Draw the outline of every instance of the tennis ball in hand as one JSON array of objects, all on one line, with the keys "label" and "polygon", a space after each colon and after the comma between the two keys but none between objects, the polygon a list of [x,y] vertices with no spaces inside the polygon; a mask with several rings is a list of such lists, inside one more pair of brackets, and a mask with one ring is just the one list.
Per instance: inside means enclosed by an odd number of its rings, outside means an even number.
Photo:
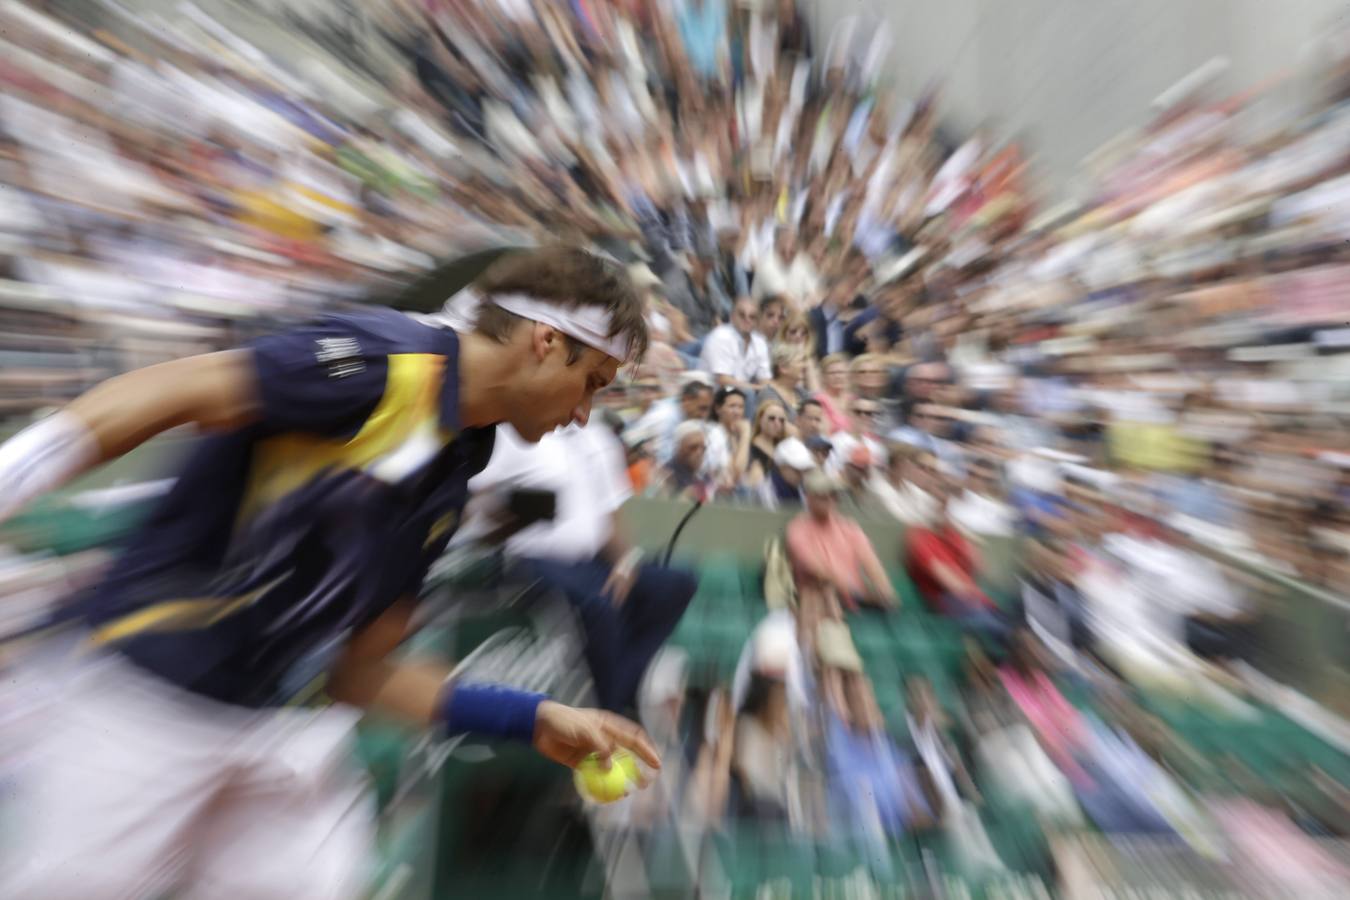
[{"label": "tennis ball in hand", "polygon": [[608,771],[603,770],[598,754],[591,754],[580,762],[574,770],[574,782],[579,793],[585,798],[603,804],[614,802],[627,796],[641,782],[636,760],[629,751],[619,750],[610,755],[611,767]]}]

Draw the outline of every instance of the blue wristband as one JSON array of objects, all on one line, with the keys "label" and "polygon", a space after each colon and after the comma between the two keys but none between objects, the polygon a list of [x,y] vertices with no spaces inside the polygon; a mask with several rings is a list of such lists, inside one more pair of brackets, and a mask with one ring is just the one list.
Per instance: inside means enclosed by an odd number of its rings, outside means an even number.
[{"label": "blue wristband", "polygon": [[448,735],[472,733],[480,735],[533,743],[537,708],[548,696],[498,685],[455,683],[450,686],[449,693],[441,702],[440,717]]}]

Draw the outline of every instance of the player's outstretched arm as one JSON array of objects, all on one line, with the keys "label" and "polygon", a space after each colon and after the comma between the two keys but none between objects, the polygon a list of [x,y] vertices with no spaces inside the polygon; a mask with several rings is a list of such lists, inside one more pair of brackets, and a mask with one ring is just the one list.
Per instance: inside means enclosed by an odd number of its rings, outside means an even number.
[{"label": "player's outstretched arm", "polygon": [[237,350],[185,358],[133,371],[101,383],[57,413],[27,428],[0,447],[0,523],[40,495],[56,489],[98,465],[126,453],[157,434],[180,425],[195,423],[207,429],[227,428],[249,421],[258,411],[256,375],[249,351]]},{"label": "player's outstretched arm", "polygon": [[661,767],[659,756],[640,725],[603,710],[577,709],[554,702],[544,696],[497,685],[451,682],[446,666],[390,662],[388,657],[407,635],[414,604],[402,600],[364,630],[354,635],[329,680],[328,693],[336,700],[380,712],[421,727],[443,728],[449,734],[468,733],[529,743],[547,758],[572,768],[593,752],[606,759],[617,749],[629,749],[653,769]]}]

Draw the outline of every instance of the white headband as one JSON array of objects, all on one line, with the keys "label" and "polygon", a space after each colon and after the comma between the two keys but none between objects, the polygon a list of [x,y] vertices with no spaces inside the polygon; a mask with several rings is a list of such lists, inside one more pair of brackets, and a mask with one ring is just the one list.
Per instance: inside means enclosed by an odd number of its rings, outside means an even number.
[{"label": "white headband", "polygon": [[446,308],[471,321],[476,321],[478,310],[486,300],[517,316],[554,327],[561,332],[623,363],[628,361],[631,349],[628,341],[621,336],[610,336],[611,317],[603,308],[590,305],[569,306],[541,300],[519,293],[495,294],[485,298],[470,287],[466,287],[447,302]]}]

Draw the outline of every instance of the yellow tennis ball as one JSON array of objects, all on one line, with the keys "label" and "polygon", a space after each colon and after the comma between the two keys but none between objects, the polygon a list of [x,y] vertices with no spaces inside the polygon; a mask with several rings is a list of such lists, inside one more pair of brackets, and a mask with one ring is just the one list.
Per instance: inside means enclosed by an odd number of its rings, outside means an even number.
[{"label": "yellow tennis ball", "polygon": [[574,770],[574,782],[579,793],[584,797],[601,804],[612,803],[625,797],[640,780],[636,761],[632,754],[621,750],[611,754],[611,767],[608,771],[602,770],[598,754],[592,754],[581,761]]}]

